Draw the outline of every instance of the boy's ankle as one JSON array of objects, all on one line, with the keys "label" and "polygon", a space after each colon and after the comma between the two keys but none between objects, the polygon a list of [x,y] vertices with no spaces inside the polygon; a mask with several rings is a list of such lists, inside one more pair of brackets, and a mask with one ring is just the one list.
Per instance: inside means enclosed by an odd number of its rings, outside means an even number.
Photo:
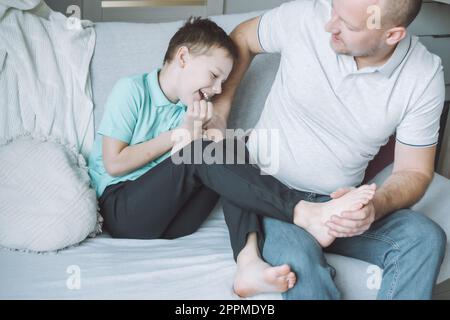
[{"label": "boy's ankle", "polygon": [[294,207],[294,218],[293,220],[294,224],[304,229],[307,229],[311,224],[311,216],[313,215],[315,210],[314,210],[317,204],[310,202],[302,200]]}]

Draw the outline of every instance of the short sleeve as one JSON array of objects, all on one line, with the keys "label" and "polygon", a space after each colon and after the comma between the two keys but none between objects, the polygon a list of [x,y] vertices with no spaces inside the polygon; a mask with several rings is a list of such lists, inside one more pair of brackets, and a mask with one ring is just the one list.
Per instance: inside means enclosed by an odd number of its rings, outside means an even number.
[{"label": "short sleeve", "polygon": [[132,79],[126,78],[120,80],[117,82],[107,100],[105,108],[104,115],[99,127],[98,133],[102,135],[117,139],[126,143],[130,143],[135,127],[137,123],[140,105],[140,91]]},{"label": "short sleeve", "polygon": [[443,109],[445,98],[445,88],[443,71],[441,69],[432,80],[422,96],[418,101],[406,114],[397,129],[397,140],[402,143],[407,145],[421,147],[433,146],[438,143],[440,124],[440,119]]},{"label": "short sleeve", "polygon": [[261,48],[268,53],[281,53],[291,40],[293,32],[303,32],[301,27],[305,20],[309,18],[313,12],[312,8],[314,1],[310,0],[298,0],[295,1],[284,3],[280,6],[266,12],[261,16],[258,27],[258,37]]}]

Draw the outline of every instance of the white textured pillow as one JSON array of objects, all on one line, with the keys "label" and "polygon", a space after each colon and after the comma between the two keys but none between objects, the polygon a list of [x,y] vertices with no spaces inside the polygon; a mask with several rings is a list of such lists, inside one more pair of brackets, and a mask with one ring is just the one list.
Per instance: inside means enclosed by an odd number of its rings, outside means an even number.
[{"label": "white textured pillow", "polygon": [[15,140],[0,147],[0,246],[8,248],[41,252],[58,250],[78,243],[99,231],[96,193],[91,187],[84,158],[72,150],[54,141],[27,136]]}]

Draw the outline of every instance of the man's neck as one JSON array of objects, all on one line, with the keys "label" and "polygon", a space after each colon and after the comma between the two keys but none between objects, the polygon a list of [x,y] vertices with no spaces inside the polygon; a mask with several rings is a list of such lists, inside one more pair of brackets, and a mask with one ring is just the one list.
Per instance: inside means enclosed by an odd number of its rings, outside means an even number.
[{"label": "man's neck", "polygon": [[397,45],[385,51],[382,51],[374,55],[357,57],[354,57],[356,63],[359,71],[360,70],[369,67],[376,67],[384,65],[391,57],[395,51]]},{"label": "man's neck", "polygon": [[170,66],[165,65],[160,71],[158,75],[158,79],[160,87],[162,91],[167,98],[167,99],[173,103],[177,103],[179,99],[176,93],[176,87],[174,79],[176,79],[176,74],[175,76],[174,70],[171,69]]}]

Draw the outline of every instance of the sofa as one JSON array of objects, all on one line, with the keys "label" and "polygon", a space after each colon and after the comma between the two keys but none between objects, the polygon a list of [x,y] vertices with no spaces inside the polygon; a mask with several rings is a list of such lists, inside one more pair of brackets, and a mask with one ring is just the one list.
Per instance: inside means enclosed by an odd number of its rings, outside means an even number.
[{"label": "sofa", "polygon": [[[147,240],[113,239],[105,231],[99,236],[87,239],[79,245],[51,254],[37,254],[0,250],[0,299],[231,299],[240,299],[233,292],[232,287],[235,265],[221,208],[218,204],[209,218],[196,233],[179,239],[171,240]],[[115,82],[123,76],[148,72],[161,65],[169,39],[183,23],[179,22],[157,24],[105,22],[96,24],[96,46],[90,69],[94,108],[95,127],[97,128],[101,119],[105,102]],[[258,119],[276,73],[279,61],[279,55],[259,55],[254,61],[239,89],[233,107],[229,123],[230,128],[252,128]],[[337,271],[335,280],[345,299],[375,299],[378,291],[376,277],[382,272],[363,261],[327,253],[327,260]],[[432,184],[424,197],[414,208],[435,220],[450,236],[450,180],[436,174]],[[371,168],[377,168],[377,174],[373,180],[379,184],[389,175],[392,165],[382,168],[392,161],[392,155],[383,150]],[[228,32],[241,22],[261,13],[261,12],[211,17]],[[448,247],[437,283],[442,282],[450,277],[450,254]],[[281,299],[281,293],[255,295],[252,299]]]}]

